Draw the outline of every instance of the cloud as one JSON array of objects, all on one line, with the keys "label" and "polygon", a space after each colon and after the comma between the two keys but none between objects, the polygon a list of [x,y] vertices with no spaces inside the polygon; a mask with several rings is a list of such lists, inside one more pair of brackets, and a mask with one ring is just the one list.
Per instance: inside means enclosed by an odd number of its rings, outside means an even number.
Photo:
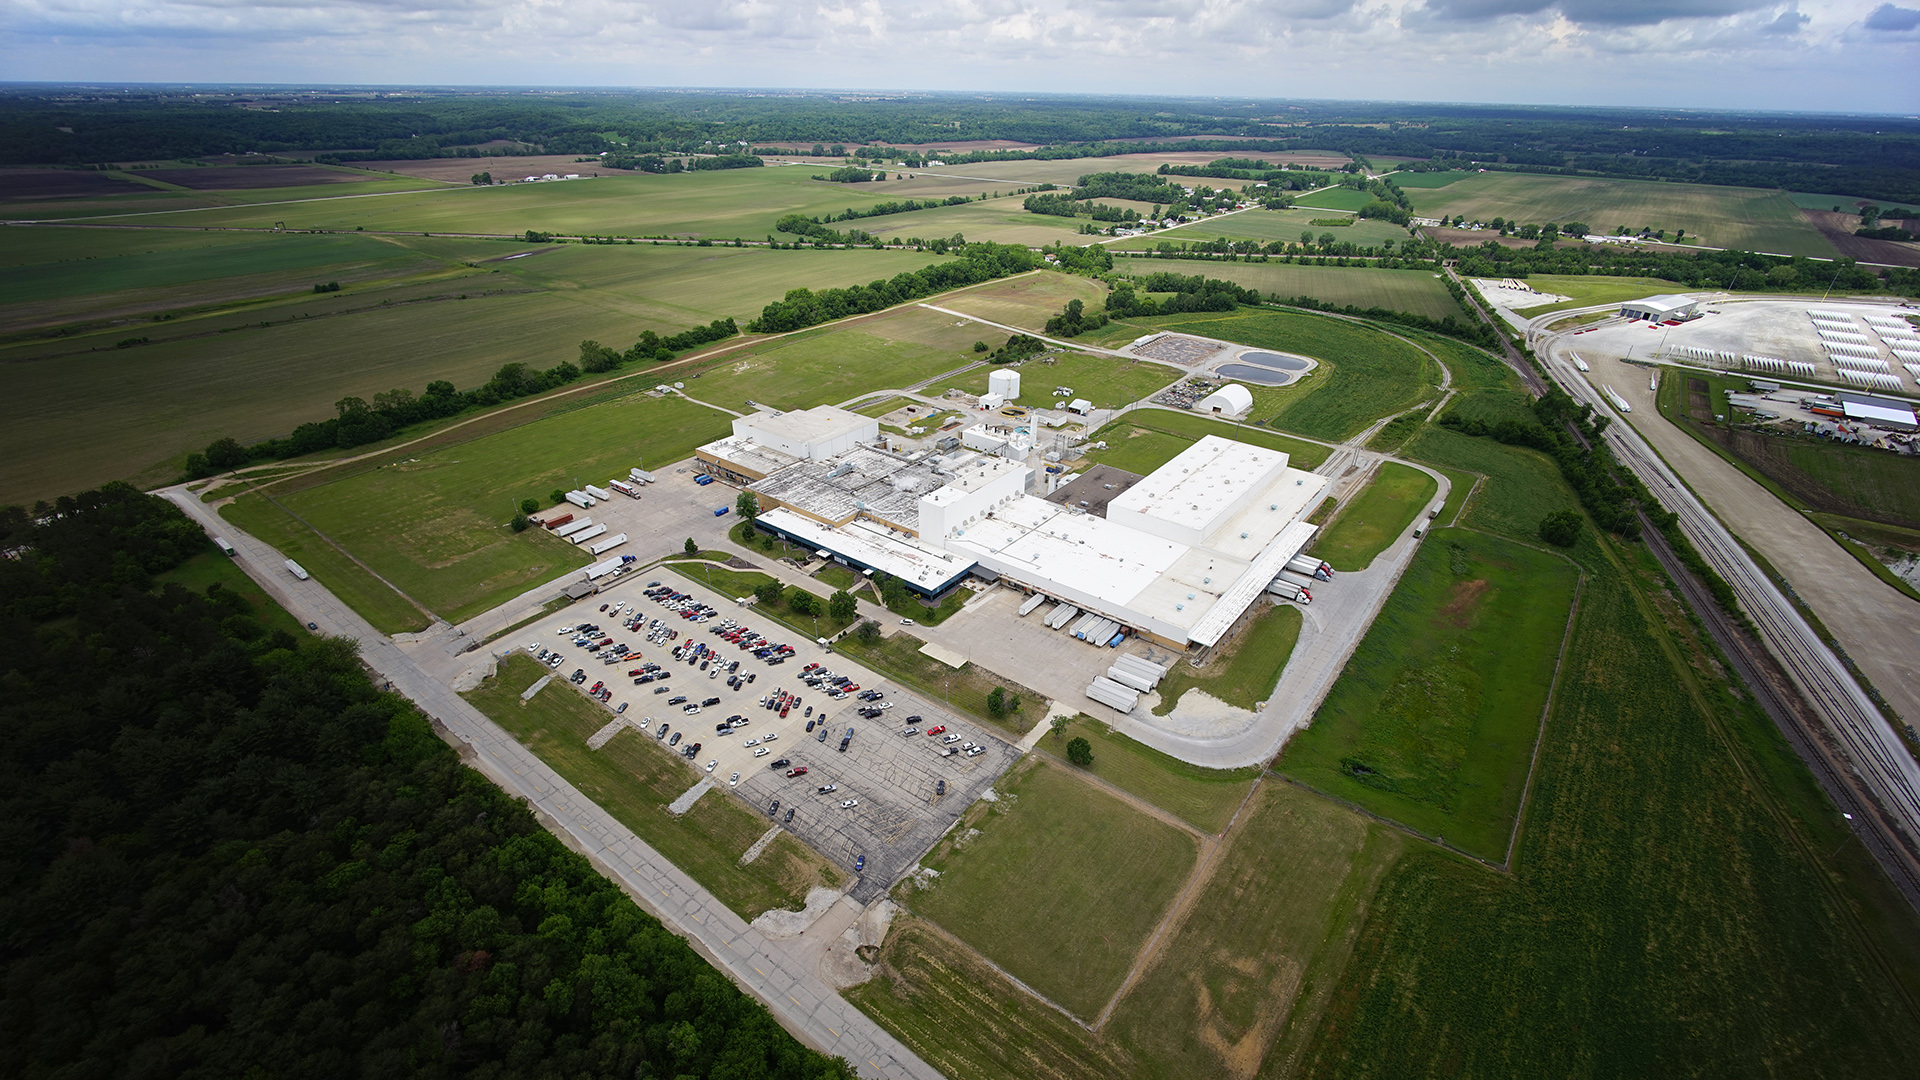
[{"label": "cloud", "polygon": [[1509,15],[1535,15],[1554,9],[1574,24],[1608,26],[1644,26],[1678,19],[1715,18],[1735,15],[1771,5],[1770,0],[1436,0],[1428,0],[1427,9],[1443,17],[1464,21],[1483,21]]},{"label": "cloud", "polygon": [[1796,35],[1812,18],[1796,10],[1782,11],[1778,17],[1761,29],[1763,33],[1773,35]]},{"label": "cloud", "polygon": [[1864,21],[1864,26],[1869,29],[1878,31],[1899,32],[1910,31],[1920,27],[1920,10],[1899,7],[1889,3],[1884,3],[1872,11]]}]

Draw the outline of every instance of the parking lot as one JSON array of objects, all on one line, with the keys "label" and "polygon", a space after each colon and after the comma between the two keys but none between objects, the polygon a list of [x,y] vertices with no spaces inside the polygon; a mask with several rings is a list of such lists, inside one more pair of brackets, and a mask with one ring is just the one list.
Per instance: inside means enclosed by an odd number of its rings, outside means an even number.
[{"label": "parking lot", "polygon": [[[781,807],[769,817],[850,873],[863,854],[867,862],[851,893],[862,904],[883,893],[1016,758],[1016,749],[983,726],[908,691],[716,592],[667,570],[638,577],[517,633],[511,645],[523,651],[530,645],[560,652],[561,662],[545,693],[581,693],[601,681],[612,694],[604,704],[610,718],[624,702],[624,717],[649,737],[702,745],[688,765],[688,786],[709,778],[717,791],[704,797],[739,797],[764,814],[777,798]],[[802,683],[803,669],[816,662],[865,689],[878,689],[892,707],[873,720],[858,716],[860,708],[874,706],[853,693],[837,700]],[[795,652],[773,666],[709,631],[731,618]],[[599,624],[600,634],[632,648],[618,663],[605,664],[558,630],[586,623]],[[645,596],[654,581],[718,611],[707,624],[687,619]],[[671,657],[674,646],[705,644],[714,653],[707,668]],[[628,672],[650,663],[662,665],[667,678],[637,687]],[[783,719],[760,700],[783,690],[800,698]],[[649,644],[645,624],[656,618],[680,635],[676,640]],[[943,756],[945,735],[958,735],[952,749],[972,743],[986,748],[976,756]],[[754,678],[734,690],[717,665],[739,660],[738,675]],[[720,736],[714,728],[736,714],[747,718],[746,726]],[[693,715],[667,701],[685,695],[689,705],[720,698]],[[637,612],[645,620],[639,632],[624,630],[622,622]],[[844,753],[837,748],[850,727],[855,732]],[[577,668],[587,676],[579,686],[567,680]],[[942,737],[928,737],[926,730],[944,725]],[[809,771],[791,778],[785,772],[802,766]],[[911,725],[923,733],[911,737],[900,733]],[[768,766],[783,758],[790,763],[777,771]]]}]

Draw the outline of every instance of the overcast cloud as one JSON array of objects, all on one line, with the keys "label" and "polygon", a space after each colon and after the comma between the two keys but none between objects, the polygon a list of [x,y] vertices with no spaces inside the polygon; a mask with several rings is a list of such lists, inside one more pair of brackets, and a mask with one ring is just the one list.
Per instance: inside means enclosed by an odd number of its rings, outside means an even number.
[{"label": "overcast cloud", "polygon": [[0,9],[0,68],[10,80],[848,88],[1139,93],[1894,112],[1920,112],[1920,10],[1891,4],[1754,0],[1086,0],[720,0],[673,3],[627,0],[8,0]]}]

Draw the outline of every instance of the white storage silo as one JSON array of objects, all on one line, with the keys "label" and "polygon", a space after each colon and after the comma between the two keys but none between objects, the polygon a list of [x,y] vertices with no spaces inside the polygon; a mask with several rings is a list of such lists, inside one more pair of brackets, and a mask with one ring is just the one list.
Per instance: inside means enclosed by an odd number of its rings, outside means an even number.
[{"label": "white storage silo", "polygon": [[1012,402],[1020,396],[1020,375],[1019,371],[1002,369],[990,372],[988,388],[989,393],[998,395],[1007,402]]}]

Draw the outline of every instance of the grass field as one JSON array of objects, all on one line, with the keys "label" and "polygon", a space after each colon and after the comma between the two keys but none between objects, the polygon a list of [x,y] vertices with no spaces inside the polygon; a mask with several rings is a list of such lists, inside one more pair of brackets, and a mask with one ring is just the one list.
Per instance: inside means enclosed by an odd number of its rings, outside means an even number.
[{"label": "grass field", "polygon": [[999,802],[977,804],[921,864],[940,874],[930,885],[906,891],[904,902],[916,913],[939,924],[1028,985],[1083,1019],[1094,1017],[1120,985],[1145,939],[1158,923],[1197,860],[1195,838],[1070,775],[1071,768],[1035,758],[1001,781]]},{"label": "grass field", "polygon": [[1864,200],[1858,196],[1851,196],[1811,193],[1789,192],[1788,197],[1797,208],[1830,211],[1837,207],[1844,213],[1857,213],[1861,202],[1868,202],[1886,209],[1904,209],[1914,213],[1920,213],[1920,205],[1890,202],[1883,200]]},{"label": "grass field", "polygon": [[1178,315],[1136,321],[1144,329],[1164,329],[1306,355],[1321,361],[1321,366],[1295,386],[1284,388],[1278,399],[1284,402],[1273,415],[1257,418],[1276,428],[1332,442],[1350,437],[1381,416],[1408,408],[1430,394],[1439,374],[1429,358],[1408,344],[1371,327],[1306,313],[1242,309],[1239,313]]},{"label": "grass field", "polygon": [[[1112,409],[1145,398],[1186,376],[1181,371],[1158,363],[1066,351],[1042,360],[1027,360],[1012,369],[1021,373],[1021,394],[1015,402],[1030,407],[1061,405],[1067,400],[1052,395],[1056,386],[1072,387],[1074,398],[1087,398],[1096,408]],[[952,380],[944,380],[928,388],[928,393],[937,396],[954,387],[976,395],[987,392],[990,374],[1001,364],[974,369]]]},{"label": "grass field", "polygon": [[927,240],[958,235],[972,241],[989,241],[1040,246],[1063,242],[1076,245],[1082,241],[1076,232],[1083,219],[1030,213],[1023,209],[1023,199],[1009,197],[919,211],[861,219],[835,226],[839,228],[859,228],[884,239]]},{"label": "grass field", "polygon": [[1535,275],[1525,280],[1537,291],[1568,297],[1565,301],[1523,309],[1529,317],[1554,311],[1603,304],[1611,304],[1668,292],[1681,287],[1677,283],[1655,278],[1631,278],[1592,276]]},{"label": "grass field", "polygon": [[[1089,278],[1061,273],[1040,273],[982,284],[940,300],[941,306],[1005,325],[1020,327],[1039,332],[1049,318],[1059,313],[1071,299],[1080,299],[1089,311],[1103,308],[1108,290],[1099,282]],[[1004,339],[1005,332],[981,326],[982,338],[994,346]]]},{"label": "grass field", "polygon": [[826,861],[784,832],[754,862],[742,867],[737,860],[767,829],[765,818],[719,789],[705,794],[682,816],[669,815],[665,807],[703,776],[693,766],[652,739],[626,729],[597,751],[587,749],[586,741],[612,717],[562,680],[550,684],[526,704],[518,696],[548,671],[523,654],[503,660],[498,674],[464,696],[576,787],[742,917],[750,919],[767,910],[800,908],[810,887],[837,883],[838,875]]},{"label": "grass field", "polygon": [[1407,466],[1385,461],[1360,496],[1349,501],[1330,526],[1317,535],[1311,550],[1338,571],[1364,570],[1376,555],[1400,537],[1412,522],[1432,506],[1439,486],[1430,475]]},{"label": "grass field", "polygon": [[1295,201],[1295,206],[1314,208],[1350,211],[1356,211],[1374,201],[1374,196],[1369,192],[1345,188],[1331,188],[1299,196]]},{"label": "grass field", "polygon": [[1390,178],[1393,183],[1404,190],[1427,189],[1435,189],[1448,186],[1457,181],[1475,175],[1472,171],[1452,171],[1439,173],[1429,173],[1401,172],[1392,174]]},{"label": "grass field", "polygon": [[1474,496],[1461,524],[1536,543],[1539,523],[1548,512],[1579,508],[1576,500],[1564,484],[1556,465],[1541,452],[1503,446],[1489,438],[1472,438],[1435,425],[1428,425],[1403,449],[1401,456],[1435,466],[1449,467],[1493,477]]},{"label": "grass field", "polygon": [[319,535],[258,495],[248,495],[219,509],[222,517],[300,564],[317,581],[383,633],[415,632],[429,627],[431,619],[407,599],[388,587]]},{"label": "grass field", "polygon": [[[674,564],[672,568],[689,579],[709,586],[731,597],[745,597],[753,594],[757,586],[778,580],[769,575],[750,571],[740,571],[704,563],[691,563],[683,565]],[[771,618],[813,638],[835,634],[855,620],[837,620],[824,613],[827,597],[820,594],[820,590],[807,590],[819,600],[822,614],[817,617],[800,615],[791,609],[787,598],[792,587],[788,586],[779,601],[771,605],[761,602],[756,604],[753,611]]]},{"label": "grass field", "polygon": [[1074,738],[1086,738],[1093,747],[1093,762],[1085,771],[1152,803],[1209,833],[1221,833],[1252,790],[1251,781],[1263,771],[1258,768],[1219,770],[1199,768],[1152,749],[1081,713],[1058,734],[1049,734],[1038,742],[1038,748],[1054,756],[1065,768],[1065,747]]},{"label": "grass field", "polygon": [[1470,220],[1489,220],[1495,216],[1537,224],[1580,221],[1596,232],[1610,233],[1619,226],[1685,231],[1695,242],[1712,246],[1829,258],[1837,254],[1831,244],[1803,217],[1782,191],[1613,179],[1552,177],[1509,173],[1486,173],[1464,178],[1441,189],[1409,190],[1419,214],[1429,217],[1464,215]]},{"label": "grass field", "polygon": [[1575,587],[1576,570],[1560,558],[1481,533],[1442,528],[1424,544],[1310,725],[1290,742],[1278,767],[1288,775],[1490,860],[1505,858]]},{"label": "grass field", "polygon": [[1112,250],[1158,250],[1161,243],[1181,244],[1214,239],[1251,240],[1264,244],[1269,242],[1298,243],[1305,232],[1317,239],[1323,233],[1330,233],[1339,241],[1351,242],[1362,247],[1375,247],[1388,240],[1405,241],[1409,235],[1407,229],[1385,221],[1354,218],[1351,225],[1339,227],[1315,226],[1312,221],[1329,217],[1324,212],[1311,209],[1266,210],[1253,209],[1207,219],[1142,236],[1120,240],[1108,245]]},{"label": "grass field", "polygon": [[1107,1030],[1111,1039],[1145,1065],[1136,1075],[1163,1077],[1251,1077],[1267,1060],[1265,1075],[1286,1075],[1286,1063],[1315,1025],[1343,970],[1378,883],[1407,843],[1397,833],[1271,777],[1259,786],[1194,905],[1116,1011]]},{"label": "grass field", "polygon": [[1116,270],[1138,276],[1162,271],[1228,280],[1282,301],[1303,295],[1331,303],[1361,307],[1379,307],[1441,319],[1451,315],[1461,319],[1465,314],[1447,291],[1442,280],[1430,271],[1381,269],[1368,267],[1325,267],[1275,262],[1255,263],[1129,259],[1117,263]]},{"label": "grass field", "polygon": [[1211,653],[1205,670],[1200,672],[1184,661],[1176,662],[1158,687],[1161,703],[1153,710],[1156,715],[1167,715],[1188,690],[1197,689],[1238,708],[1251,710],[1269,697],[1298,640],[1302,625],[1301,609],[1290,604],[1268,604],[1236,638]]},{"label": "grass field", "polygon": [[[837,641],[835,648],[880,674],[962,710],[977,719],[1018,736],[1026,733],[1048,711],[1044,696],[998,676],[971,662],[956,670],[918,651],[926,642],[907,633],[893,633],[871,647],[852,635]],[[1019,699],[1019,709],[1007,717],[991,718],[986,701],[995,687],[1000,687]]]},{"label": "grass field", "polygon": [[[638,459],[656,465],[681,460],[700,444],[728,432],[726,415],[684,400],[637,394],[555,416],[278,497],[285,507],[351,551],[409,595],[449,621],[459,622],[589,561],[583,551],[538,530],[516,535],[504,526],[521,498],[545,501],[550,490],[573,488],[576,476],[592,482],[623,473]],[[281,512],[248,495],[222,513],[253,532]],[[349,596],[344,598],[379,626],[381,622]]]},{"label": "grass field", "polygon": [[682,376],[687,396],[736,411],[750,411],[749,400],[790,410],[843,401],[884,388],[903,388],[972,362],[971,344],[977,337],[978,327],[955,327],[953,318],[920,308],[905,308],[888,315],[851,325],[799,334],[730,354]]},{"label": "grass field", "polygon": [[172,570],[154,577],[153,582],[156,590],[172,582],[203,595],[213,585],[239,595],[248,602],[253,618],[269,629],[282,630],[298,636],[305,632],[302,624],[277,603],[228,556],[216,551],[206,551],[193,557]]},{"label": "grass field", "polygon": [[1289,453],[1289,466],[1309,470],[1323,462],[1331,452],[1324,447],[1252,427],[1236,425],[1190,413],[1156,409],[1135,411],[1094,433],[1094,439],[1109,442],[1108,450],[1091,452],[1087,459],[1143,475],[1159,467],[1202,437],[1211,434]]}]

